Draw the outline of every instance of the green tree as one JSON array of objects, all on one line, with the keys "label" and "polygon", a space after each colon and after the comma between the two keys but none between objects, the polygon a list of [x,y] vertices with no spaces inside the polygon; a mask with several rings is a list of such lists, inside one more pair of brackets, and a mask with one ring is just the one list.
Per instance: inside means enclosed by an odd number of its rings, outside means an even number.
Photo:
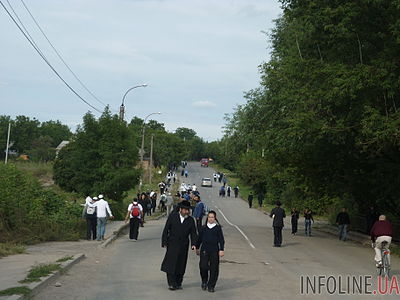
[{"label": "green tree", "polygon": [[55,148],[56,147],[64,140],[68,140],[71,138],[72,134],[70,130],[67,125],[63,125],[60,121],[56,120],[58,121],[50,121],[42,122],[39,128],[39,132],[40,136],[46,136],[50,137],[52,141],[51,143],[51,147]]},{"label": "green tree", "polygon": [[137,149],[134,141],[137,139],[128,128],[125,123],[120,121],[117,115],[111,115],[110,111],[107,109],[98,120],[90,113],[86,114],[83,119],[83,125],[79,127],[73,141],[61,151],[54,165],[54,176],[55,182],[68,191],[75,191],[82,195],[96,195],[102,192],[108,198],[116,201],[121,202],[124,196],[124,192],[135,186],[138,182],[140,171],[135,168],[137,163]]}]

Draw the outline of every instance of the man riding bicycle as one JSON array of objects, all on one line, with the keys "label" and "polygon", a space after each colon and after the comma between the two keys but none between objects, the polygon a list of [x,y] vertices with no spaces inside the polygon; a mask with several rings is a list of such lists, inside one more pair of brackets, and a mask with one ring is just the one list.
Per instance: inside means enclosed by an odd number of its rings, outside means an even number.
[{"label": "man riding bicycle", "polygon": [[382,257],[381,253],[382,249],[382,241],[387,243],[386,247],[389,248],[392,238],[393,231],[392,226],[390,222],[386,220],[386,215],[380,215],[379,220],[375,222],[371,229],[370,236],[371,234],[371,239],[373,243],[373,247],[375,251],[375,258],[376,266],[379,267],[382,265]]}]

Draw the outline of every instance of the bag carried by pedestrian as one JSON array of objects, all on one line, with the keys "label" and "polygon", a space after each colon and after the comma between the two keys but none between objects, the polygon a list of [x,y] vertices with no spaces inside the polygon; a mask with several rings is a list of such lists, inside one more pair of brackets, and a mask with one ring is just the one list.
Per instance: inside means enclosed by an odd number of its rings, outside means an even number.
[{"label": "bag carried by pedestrian", "polygon": [[96,208],[91,206],[87,206],[86,213],[88,215],[94,215],[95,211],[96,213]]},{"label": "bag carried by pedestrian", "polygon": [[140,216],[140,209],[138,204],[132,204],[131,215],[131,216],[136,218]]}]

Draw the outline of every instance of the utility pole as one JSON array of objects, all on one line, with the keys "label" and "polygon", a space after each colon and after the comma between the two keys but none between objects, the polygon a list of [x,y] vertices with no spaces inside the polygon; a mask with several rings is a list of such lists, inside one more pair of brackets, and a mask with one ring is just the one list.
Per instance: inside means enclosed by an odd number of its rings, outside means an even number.
[{"label": "utility pole", "polygon": [[11,123],[9,123],[8,129],[7,142],[6,149],[5,164],[7,164],[8,160],[9,145],[10,135]]},{"label": "utility pole", "polygon": [[149,184],[153,183],[152,182],[152,173],[153,157],[153,146],[154,134],[152,134],[151,137],[151,143],[150,154],[149,171]]}]

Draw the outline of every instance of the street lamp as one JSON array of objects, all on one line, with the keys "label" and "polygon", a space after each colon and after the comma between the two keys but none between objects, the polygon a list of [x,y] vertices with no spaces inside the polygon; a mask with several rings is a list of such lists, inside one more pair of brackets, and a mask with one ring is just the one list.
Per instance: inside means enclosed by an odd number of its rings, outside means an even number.
[{"label": "street lamp", "polygon": [[144,141],[145,129],[145,125],[147,118],[151,116],[152,115],[156,114],[160,115],[162,113],[160,112],[155,112],[151,113],[145,117],[142,127],[142,139],[140,152],[140,156],[141,166],[143,166],[144,149]]},{"label": "street lamp", "polygon": [[147,87],[147,84],[142,84],[140,85],[139,85],[129,88],[125,93],[122,99],[122,103],[120,107],[120,112],[119,116],[122,121],[124,118],[125,110],[124,101],[126,96],[131,90],[141,87]]}]

